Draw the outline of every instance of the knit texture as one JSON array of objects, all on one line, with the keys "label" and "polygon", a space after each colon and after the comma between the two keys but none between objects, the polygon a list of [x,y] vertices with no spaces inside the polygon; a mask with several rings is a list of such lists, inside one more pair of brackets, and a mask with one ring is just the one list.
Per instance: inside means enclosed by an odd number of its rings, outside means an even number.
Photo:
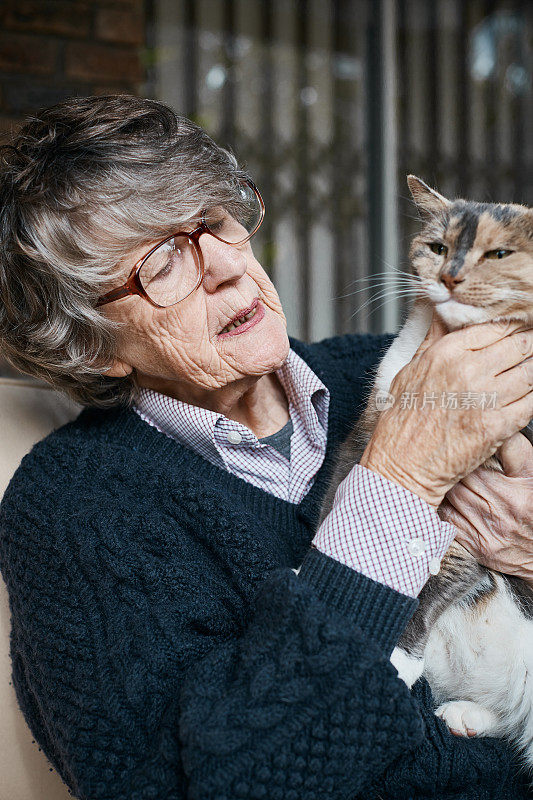
[{"label": "knit texture", "polygon": [[[331,391],[327,453],[312,489],[298,505],[285,502],[225,472],[145,423],[134,411],[85,409],[78,418],[36,445],[15,474],[0,506],[0,569],[8,587],[12,620],[11,650],[14,685],[22,711],[39,745],[76,797],[86,800],[350,800],[389,799],[519,800],[528,796],[510,749],[499,739],[462,740],[452,736],[434,714],[427,684],[420,680],[412,695],[389,662],[390,652],[418,603],[310,548],[335,451],[363,407],[373,368],[391,338],[347,336],[312,345],[291,343]],[[291,569],[304,562],[298,577]]]}]

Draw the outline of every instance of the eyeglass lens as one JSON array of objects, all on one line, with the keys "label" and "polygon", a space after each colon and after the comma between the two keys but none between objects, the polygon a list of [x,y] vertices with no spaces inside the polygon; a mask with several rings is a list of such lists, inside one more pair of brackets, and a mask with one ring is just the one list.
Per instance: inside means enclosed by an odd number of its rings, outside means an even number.
[{"label": "eyeglass lens", "polygon": [[257,229],[262,217],[262,207],[257,195],[251,186],[245,184],[240,187],[234,202],[224,207],[213,207],[205,212],[203,220],[209,229],[215,236],[223,241],[233,244],[241,242]]},{"label": "eyeglass lens", "polygon": [[198,285],[200,278],[200,266],[198,257],[192,241],[185,236],[175,236],[158,247],[144,263],[139,273],[139,278],[144,289],[152,301],[161,306],[173,305],[188,296]]},{"label": "eyeglass lens", "polygon": [[[159,306],[173,305],[188,296],[200,283],[200,265],[198,255],[192,241],[186,236],[175,236],[162,244],[146,259],[139,273],[140,282],[150,299]],[[244,185],[230,206],[209,208],[202,219],[209,229],[218,239],[230,244],[239,244],[258,228],[262,215],[262,208],[258,197],[251,187]]]}]

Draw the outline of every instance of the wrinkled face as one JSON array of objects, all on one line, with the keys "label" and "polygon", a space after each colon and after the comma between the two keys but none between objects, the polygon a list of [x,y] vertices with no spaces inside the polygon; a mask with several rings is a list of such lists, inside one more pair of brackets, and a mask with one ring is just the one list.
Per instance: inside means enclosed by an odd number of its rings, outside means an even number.
[{"label": "wrinkled face", "polygon": [[[183,301],[168,308],[155,308],[140,296],[129,296],[104,306],[101,312],[112,319],[126,323],[118,335],[118,358],[136,369],[140,384],[177,396],[176,388],[183,387],[185,396],[190,392],[218,389],[244,377],[258,377],[278,369],[287,357],[289,348],[285,319],[276,289],[254,256],[249,242],[237,247],[224,243],[205,232],[199,239],[205,267],[203,283]],[[147,244],[124,259],[124,281],[134,265],[151,247]],[[226,327],[245,315],[249,317],[245,323],[228,331]]]},{"label": "wrinkled face", "polygon": [[448,201],[415,178],[409,177],[409,185],[426,226],[413,241],[410,255],[413,266],[421,279],[421,286],[443,320],[451,330],[469,324],[506,319],[518,319],[533,324],[533,211],[523,206],[475,203],[462,200]]}]

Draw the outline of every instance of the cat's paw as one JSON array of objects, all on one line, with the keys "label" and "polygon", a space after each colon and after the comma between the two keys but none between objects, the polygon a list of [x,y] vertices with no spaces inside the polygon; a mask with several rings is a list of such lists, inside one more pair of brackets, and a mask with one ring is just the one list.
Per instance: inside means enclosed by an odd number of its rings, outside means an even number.
[{"label": "cat's paw", "polygon": [[435,714],[445,721],[452,734],[459,736],[490,736],[496,734],[500,726],[500,720],[494,712],[476,703],[468,701],[452,701],[443,704],[436,709]]},{"label": "cat's paw", "polygon": [[399,647],[395,647],[391,655],[390,660],[394,667],[397,669],[399,678],[404,681],[410,689],[422,674],[424,666],[424,659],[412,656]]}]

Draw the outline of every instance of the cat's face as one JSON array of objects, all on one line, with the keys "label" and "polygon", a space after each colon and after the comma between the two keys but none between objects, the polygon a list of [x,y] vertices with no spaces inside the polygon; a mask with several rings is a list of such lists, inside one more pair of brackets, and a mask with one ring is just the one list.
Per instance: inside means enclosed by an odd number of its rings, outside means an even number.
[{"label": "cat's face", "polygon": [[424,222],[423,230],[414,238],[410,252],[411,263],[420,277],[422,290],[435,305],[437,311],[450,330],[470,324],[498,320],[517,319],[533,324],[533,210],[524,206],[447,200],[414,176],[409,176],[408,181],[411,192]]}]

